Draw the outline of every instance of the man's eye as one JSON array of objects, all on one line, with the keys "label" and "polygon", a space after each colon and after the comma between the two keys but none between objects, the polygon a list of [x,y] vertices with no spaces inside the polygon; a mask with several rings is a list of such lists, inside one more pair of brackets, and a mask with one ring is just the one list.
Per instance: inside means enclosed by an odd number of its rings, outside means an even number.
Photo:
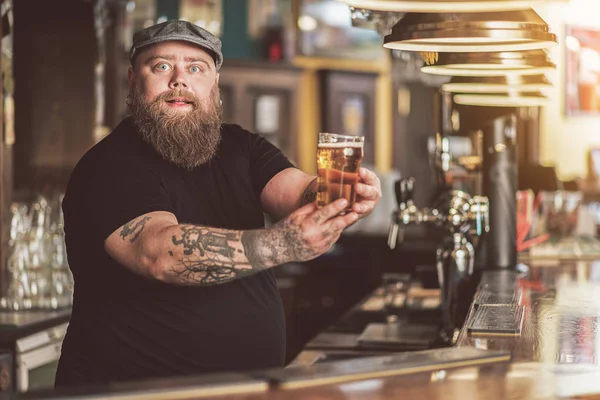
[{"label": "man's eye", "polygon": [[202,70],[199,66],[195,65],[194,65],[190,67],[190,72],[194,73],[198,73],[202,71]]},{"label": "man's eye", "polygon": [[170,66],[168,64],[164,63],[157,64],[155,68],[161,71],[166,71],[170,69]]}]

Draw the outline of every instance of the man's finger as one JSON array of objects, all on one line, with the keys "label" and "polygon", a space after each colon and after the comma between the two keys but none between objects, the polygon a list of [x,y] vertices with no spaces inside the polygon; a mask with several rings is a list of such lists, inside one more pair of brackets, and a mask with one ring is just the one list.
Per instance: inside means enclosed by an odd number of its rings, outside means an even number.
[{"label": "man's finger", "polygon": [[312,213],[317,209],[317,205],[314,203],[309,203],[294,211],[293,215],[308,215]]},{"label": "man's finger", "polygon": [[325,206],[314,212],[312,218],[315,223],[319,224],[324,222],[337,215],[344,210],[348,203],[346,199],[338,199],[332,203]]},{"label": "man's finger", "polygon": [[374,208],[373,203],[372,201],[366,201],[362,202],[356,202],[353,207],[354,211],[360,214],[369,212],[370,211]]},{"label": "man's finger", "polygon": [[331,220],[331,225],[330,223],[329,229],[336,232],[344,229],[358,220],[359,216],[356,212],[351,212],[343,216],[339,216]]},{"label": "man's finger", "polygon": [[379,179],[376,174],[369,170],[363,167],[361,167],[359,171],[360,175],[360,177],[363,181],[365,183],[371,186],[378,186],[378,183]]},{"label": "man's finger", "polygon": [[376,199],[378,195],[378,190],[374,187],[366,184],[359,183],[355,185],[356,192],[364,199],[373,200],[371,199]]}]

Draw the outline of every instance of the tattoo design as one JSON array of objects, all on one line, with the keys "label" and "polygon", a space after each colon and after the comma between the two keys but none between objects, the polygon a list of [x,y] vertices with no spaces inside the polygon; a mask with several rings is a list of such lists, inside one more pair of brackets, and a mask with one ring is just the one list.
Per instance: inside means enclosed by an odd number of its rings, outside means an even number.
[{"label": "tattoo design", "polygon": [[317,192],[317,178],[315,178],[306,188],[303,193],[301,197],[301,202],[300,206],[304,206],[305,205],[313,202],[316,200]]},{"label": "tattoo design", "polygon": [[281,223],[281,228],[284,232],[285,246],[288,250],[292,259],[300,261],[307,261],[317,256],[311,246],[309,246],[305,239],[301,229],[294,221],[283,220]]},{"label": "tattoo design", "polygon": [[339,235],[337,230],[322,232],[304,229],[303,220],[304,216],[291,216],[266,229],[234,231],[191,225],[179,225],[180,233],[171,236],[173,247],[167,250],[175,262],[171,267],[171,277],[180,284],[202,286],[210,286],[224,283],[257,273],[271,267],[293,261],[307,261],[320,255],[330,247]]},{"label": "tattoo design", "polygon": [[120,235],[124,241],[128,236],[133,235],[133,236],[130,240],[131,244],[137,239],[143,230],[147,221],[152,218],[148,216],[146,216],[141,219],[137,221],[131,221],[125,224],[120,234]]},{"label": "tattoo design", "polygon": [[172,239],[174,245],[183,245],[185,255],[192,255],[197,249],[201,256],[205,256],[207,252],[217,253],[229,258],[234,257],[234,248],[228,245],[228,241],[237,239],[237,233],[223,233],[211,232],[206,228],[202,228],[194,226],[182,226],[182,237],[179,241],[174,235]]},{"label": "tattoo design", "polygon": [[286,258],[289,254],[281,239],[281,235],[276,228],[273,230],[267,230],[245,231],[242,235],[241,240],[245,254],[248,260],[253,267],[259,270],[267,268],[271,265],[277,265],[286,261]]},{"label": "tattoo design", "polygon": [[235,246],[239,247],[241,234],[237,232],[220,232],[212,229],[196,226],[185,226],[181,226],[182,233],[180,238],[172,235],[172,241],[175,246],[182,246],[184,256],[179,263],[172,268],[172,272],[182,283],[203,286],[209,286],[224,283],[263,270],[242,259],[237,259],[238,252]]}]

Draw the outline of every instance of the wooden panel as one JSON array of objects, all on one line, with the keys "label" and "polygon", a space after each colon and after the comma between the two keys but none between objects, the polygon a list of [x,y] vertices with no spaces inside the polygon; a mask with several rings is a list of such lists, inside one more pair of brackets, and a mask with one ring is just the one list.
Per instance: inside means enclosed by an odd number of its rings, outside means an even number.
[{"label": "wooden panel", "polygon": [[292,144],[289,133],[290,129],[289,122],[291,118],[290,100],[293,95],[292,90],[264,88],[259,86],[248,86],[244,96],[250,97],[250,101],[253,106],[251,120],[252,118],[251,130],[263,136],[285,152],[290,153]]},{"label": "wooden panel", "polygon": [[[33,7],[27,2],[15,1],[15,89],[16,129],[17,135],[15,145],[15,184],[17,188],[38,190],[51,187],[64,188],[71,170],[82,155],[94,143],[95,110],[96,102],[94,85],[96,61],[98,60],[96,36],[94,29],[94,11],[92,2],[67,1],[63,2],[42,2]],[[68,23],[64,22],[68,15]]]},{"label": "wooden panel", "polygon": [[[246,129],[260,134],[277,145],[292,162],[298,164],[299,153],[298,146],[300,111],[300,70],[289,66],[279,66],[262,62],[240,62],[230,61],[225,63],[220,72],[219,86],[222,94],[224,118],[225,122],[236,123]],[[257,121],[257,102],[267,99],[267,103],[263,102],[265,112],[269,113],[267,124],[263,126],[262,121]],[[261,126],[277,127],[272,133],[270,128],[265,132],[260,131]],[[276,110],[277,116],[270,115],[269,110]],[[276,96],[269,98],[263,96]],[[274,102],[279,105],[273,106]]]},{"label": "wooden panel", "polygon": [[429,206],[436,193],[435,178],[435,172],[431,165],[427,144],[427,140],[435,136],[434,117],[434,102],[436,89],[419,82],[397,81],[394,84],[394,107],[395,111],[393,145],[393,164],[404,176],[416,178],[416,182],[414,194],[414,200],[419,207]]},{"label": "wooden panel", "polygon": [[365,136],[364,155],[364,162],[373,165],[375,161],[375,110],[377,75],[370,73],[359,73],[332,71],[323,71],[321,75],[323,91],[323,122],[321,130],[325,132]]}]

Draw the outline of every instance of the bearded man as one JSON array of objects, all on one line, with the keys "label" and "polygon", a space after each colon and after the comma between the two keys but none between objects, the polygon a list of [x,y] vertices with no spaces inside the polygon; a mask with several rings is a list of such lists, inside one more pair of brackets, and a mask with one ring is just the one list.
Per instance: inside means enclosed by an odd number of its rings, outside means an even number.
[{"label": "bearded man", "polygon": [[[346,200],[339,200],[318,210],[314,202],[316,179],[293,166],[279,150],[263,138],[236,125],[222,124],[217,73],[223,62],[220,40],[192,23],[174,20],[149,27],[135,34],[132,45],[128,105],[131,115],[84,155],[72,173],[63,203],[68,260],[75,282],[72,316],[64,343],[55,386],[94,384],[192,374],[249,370],[283,366],[285,357],[285,318],[272,269],[284,263],[308,261],[324,253],[334,244],[344,229],[372,211],[381,196],[380,182],[372,172],[362,169],[356,189],[359,198],[352,212],[341,215]],[[279,222],[265,229],[263,212]]]}]

